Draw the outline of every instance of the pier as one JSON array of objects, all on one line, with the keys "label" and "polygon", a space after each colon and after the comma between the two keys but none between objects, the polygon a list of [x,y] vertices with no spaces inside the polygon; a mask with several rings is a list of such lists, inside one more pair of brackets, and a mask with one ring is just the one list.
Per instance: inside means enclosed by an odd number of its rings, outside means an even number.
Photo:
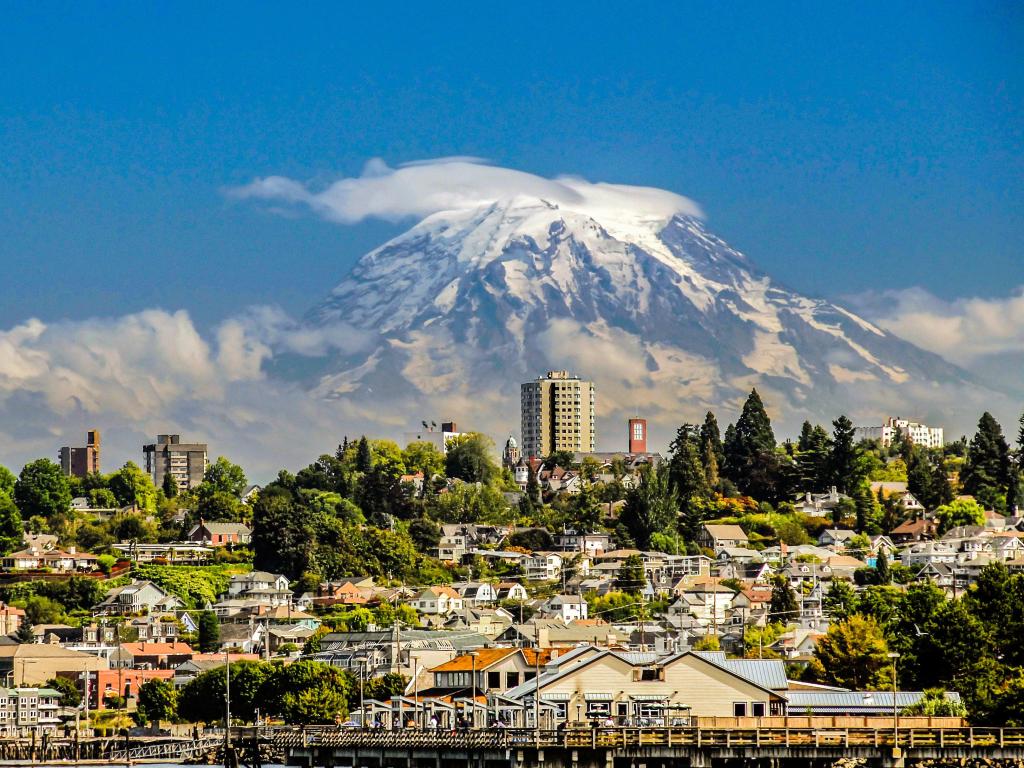
[{"label": "pier", "polygon": [[974,728],[874,728],[799,728],[777,727],[737,728],[583,728],[558,730],[498,729],[464,731],[369,730],[342,727],[278,732],[272,737],[288,765],[309,768],[438,768],[456,765],[478,768],[663,768],[678,766],[701,768],[757,763],[772,768],[811,768],[833,764],[841,758],[860,759],[880,768],[899,768],[926,761],[949,762],[982,758],[992,763],[1024,761],[1024,729]]}]

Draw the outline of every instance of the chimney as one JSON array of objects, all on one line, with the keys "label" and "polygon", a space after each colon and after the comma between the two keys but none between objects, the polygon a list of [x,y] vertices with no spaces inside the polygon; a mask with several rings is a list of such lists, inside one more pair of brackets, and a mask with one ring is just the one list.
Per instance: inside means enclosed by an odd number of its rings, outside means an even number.
[{"label": "chimney", "polygon": [[547,627],[538,626],[536,632],[536,648],[539,649],[550,647],[549,631]]}]

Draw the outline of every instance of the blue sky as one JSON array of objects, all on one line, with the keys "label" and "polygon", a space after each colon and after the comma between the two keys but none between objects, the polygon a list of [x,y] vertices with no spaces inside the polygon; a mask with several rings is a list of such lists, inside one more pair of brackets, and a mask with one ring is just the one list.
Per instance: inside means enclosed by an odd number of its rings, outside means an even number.
[{"label": "blue sky", "polygon": [[[274,205],[229,194],[257,179],[279,176],[315,189],[358,174],[375,157],[394,168],[411,161],[467,155],[544,178],[570,174],[596,181],[664,188],[698,201],[713,231],[747,254],[777,280],[804,294],[846,299],[881,325],[992,383],[1019,382],[1024,359],[1024,113],[1024,6],[1019,3],[549,3],[469,4],[303,3],[298,13],[284,3],[69,3],[0,4],[0,463],[16,467],[102,427],[107,469],[140,457],[139,447],[158,433],[179,432],[243,463],[263,480],[332,447],[343,433],[401,437],[409,408],[464,422],[465,402],[385,403],[373,414],[354,401],[322,399],[276,373],[289,344],[310,342],[294,321],[339,283],[359,256],[414,222],[372,220],[343,226],[293,206],[284,216]],[[876,421],[890,408],[944,419],[950,437],[970,429],[984,407],[1009,424],[1018,418],[1020,399],[979,391],[929,393],[935,382],[911,380],[922,387],[862,405],[851,417]],[[515,392],[476,425],[502,438],[517,420]],[[703,412],[666,415],[665,432]],[[735,418],[736,403],[722,403],[721,423]]]},{"label": "blue sky", "polygon": [[1024,123],[1021,105],[1024,16],[1020,3],[788,4],[477,4],[413,9],[410,4],[307,4],[299,15],[268,4],[41,3],[1,9],[0,161],[0,328],[37,316],[47,320],[121,314],[151,307],[187,308],[203,328],[248,305],[274,303],[299,314],[328,292],[359,255],[402,227],[378,221],[345,228],[307,216],[285,218],[225,197],[223,189],[269,174],[322,182],[357,173],[372,156],[392,163],[450,155],[472,155],[545,176],[570,173],[597,180],[665,187],[701,202],[711,227],[784,283],[809,294],[832,296],[917,284],[940,298],[1004,297],[1024,281],[1020,247],[1024,230]]}]

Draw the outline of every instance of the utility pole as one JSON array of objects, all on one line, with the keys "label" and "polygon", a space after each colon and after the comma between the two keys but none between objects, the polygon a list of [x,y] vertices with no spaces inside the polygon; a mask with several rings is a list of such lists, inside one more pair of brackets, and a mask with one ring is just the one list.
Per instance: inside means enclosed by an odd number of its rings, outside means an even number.
[{"label": "utility pole", "polygon": [[226,672],[225,707],[225,766],[230,765],[229,759],[230,747],[230,724],[231,720],[230,705],[230,652],[225,650]]}]

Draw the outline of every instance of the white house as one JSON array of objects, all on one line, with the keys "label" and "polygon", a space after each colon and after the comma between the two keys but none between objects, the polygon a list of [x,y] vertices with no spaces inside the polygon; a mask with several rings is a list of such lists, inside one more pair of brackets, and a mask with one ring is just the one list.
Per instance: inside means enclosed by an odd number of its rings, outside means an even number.
[{"label": "white house", "polygon": [[567,623],[578,620],[587,619],[588,615],[588,605],[584,599],[578,595],[571,595],[559,594],[551,598],[547,604],[547,608],[550,612],[559,616]]},{"label": "white house", "polygon": [[560,554],[553,552],[536,552],[525,557],[520,561],[525,577],[529,580],[536,581],[553,580],[560,577],[563,561]]},{"label": "white house", "polygon": [[409,605],[420,613],[427,615],[444,615],[463,610],[464,605],[462,597],[455,590],[448,586],[441,585],[426,588],[409,601]]}]

